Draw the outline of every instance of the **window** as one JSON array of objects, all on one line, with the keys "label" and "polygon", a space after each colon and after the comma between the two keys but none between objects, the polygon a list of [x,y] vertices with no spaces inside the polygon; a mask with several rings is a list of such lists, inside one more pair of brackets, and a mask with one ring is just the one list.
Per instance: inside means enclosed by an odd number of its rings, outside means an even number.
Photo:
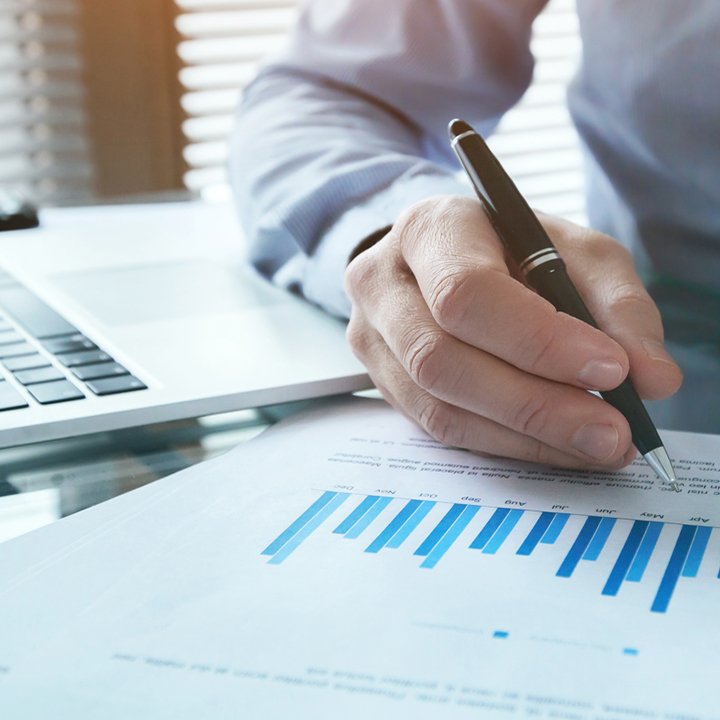
[{"label": "window", "polygon": [[0,186],[15,188],[33,200],[48,204],[86,201],[90,198],[92,177],[84,102],[81,54],[79,48],[79,25],[78,6],[75,0],[4,0],[0,8]]},{"label": "window", "polygon": [[[227,137],[231,130],[233,112],[243,86],[253,76],[257,62],[267,53],[277,49],[296,16],[297,0],[176,0],[180,13],[176,23],[181,36],[179,53],[183,66],[180,75],[183,88],[182,105],[188,116],[183,125],[185,140],[184,157],[189,167],[184,181],[193,192],[214,196],[227,194],[225,167],[227,156]],[[504,118],[491,144],[533,206],[584,223],[584,199],[581,158],[576,135],[565,107],[565,90],[576,64],[580,49],[574,0],[552,0],[536,23],[532,47],[537,59],[535,81],[520,104]]]}]

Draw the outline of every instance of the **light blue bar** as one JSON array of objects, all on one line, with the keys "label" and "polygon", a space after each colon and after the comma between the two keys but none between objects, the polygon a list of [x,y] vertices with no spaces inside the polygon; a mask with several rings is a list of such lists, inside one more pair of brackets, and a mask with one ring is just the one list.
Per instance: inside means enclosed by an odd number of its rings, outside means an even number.
[{"label": "light blue bar", "polygon": [[640,582],[643,576],[654,550],[663,527],[663,523],[651,521],[626,577],[625,580],[631,582]]},{"label": "light blue bar", "polygon": [[542,544],[553,544],[557,541],[569,518],[569,514],[563,513],[557,513],[553,521],[547,530],[541,541]]},{"label": "light blue bar", "polygon": [[321,496],[266,548],[262,551],[261,555],[273,555],[281,549],[283,545],[287,542],[328,503],[338,494],[332,491],[326,491]]},{"label": "light blue bar", "polygon": [[390,497],[380,497],[373,505],[353,526],[345,535],[344,537],[348,539],[356,539],[389,504],[393,499]]},{"label": "light blue bar", "polygon": [[350,496],[348,493],[337,493],[333,498],[288,541],[287,541],[279,551],[269,559],[268,564],[280,564],[317,528]]},{"label": "light blue bar", "polygon": [[482,550],[483,554],[495,554],[501,546],[524,513],[524,510],[513,509],[509,513],[495,533]]},{"label": "light blue bar", "polygon": [[478,512],[479,507],[470,505],[466,507],[431,551],[419,567],[429,569],[436,567],[435,566]]},{"label": "light blue bar", "polygon": [[393,519],[380,533],[365,550],[365,552],[372,553],[376,553],[380,551],[421,505],[421,500],[414,499],[408,501],[405,505],[396,515]]},{"label": "light blue bar", "polygon": [[592,561],[597,561],[616,522],[614,518],[604,517],[601,521],[588,547],[582,557],[583,560]]},{"label": "light blue bar", "polygon": [[395,549],[399,548],[402,544],[417,527],[435,505],[435,501],[424,501],[421,505],[405,523],[395,534],[387,544],[387,548]]},{"label": "light blue bar", "polygon": [[333,532],[336,534],[344,534],[351,530],[355,523],[359,521],[379,499],[379,496],[368,496],[350,513],[346,519],[341,522]]},{"label": "light blue bar", "polygon": [[712,532],[712,527],[698,527],[690,549],[689,554],[685,562],[682,573],[682,577],[693,578],[697,576],[709,540]]},{"label": "light blue bar", "polygon": [[448,530],[462,513],[466,506],[465,504],[455,503],[451,507],[445,514],[428,536],[417,549],[414,554],[420,556],[427,556]]},{"label": "light blue bar", "polygon": [[488,520],[480,532],[470,545],[470,549],[482,549],[492,537],[509,514],[508,508],[498,508]]},{"label": "light blue bar", "polygon": [[602,591],[602,595],[607,596],[615,596],[617,595],[638,552],[640,545],[649,526],[649,521],[634,521],[627,538],[614,565],[606,583]]}]

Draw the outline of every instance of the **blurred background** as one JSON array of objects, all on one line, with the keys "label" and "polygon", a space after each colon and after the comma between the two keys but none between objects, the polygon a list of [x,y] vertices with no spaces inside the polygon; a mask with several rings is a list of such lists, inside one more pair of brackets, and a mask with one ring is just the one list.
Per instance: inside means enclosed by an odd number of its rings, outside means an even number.
[{"label": "blurred background", "polygon": [[[219,200],[229,196],[225,168],[233,112],[242,91],[263,56],[278,49],[296,16],[301,0],[3,0],[0,6],[0,186],[13,188],[40,205],[74,205],[113,201],[173,199],[196,196]],[[584,222],[582,160],[565,106],[565,90],[581,52],[573,0],[551,0],[547,11],[536,22],[533,46],[537,61],[534,83],[519,106],[506,116],[491,144],[533,205],[542,210]]]}]

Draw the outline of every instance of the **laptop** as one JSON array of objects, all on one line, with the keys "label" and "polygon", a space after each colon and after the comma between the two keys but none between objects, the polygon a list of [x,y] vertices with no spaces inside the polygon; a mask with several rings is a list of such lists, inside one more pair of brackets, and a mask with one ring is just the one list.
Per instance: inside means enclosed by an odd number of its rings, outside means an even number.
[{"label": "laptop", "polygon": [[231,205],[188,202],[159,204],[50,209],[43,211],[40,228],[0,233],[0,448],[9,446],[360,390],[372,387],[369,377],[346,344],[344,323],[258,277],[248,265],[241,233]]}]

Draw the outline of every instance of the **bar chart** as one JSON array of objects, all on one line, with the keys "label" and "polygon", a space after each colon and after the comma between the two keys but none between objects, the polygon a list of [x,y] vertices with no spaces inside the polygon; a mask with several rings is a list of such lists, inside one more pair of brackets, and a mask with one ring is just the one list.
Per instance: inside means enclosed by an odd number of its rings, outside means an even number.
[{"label": "bar chart", "polygon": [[[581,564],[597,562],[605,553],[616,552],[601,591],[602,596],[616,597],[626,583],[642,584],[663,532],[675,538],[667,557],[658,559],[665,564],[661,577],[652,594],[651,613],[666,613],[680,580],[697,578],[703,563],[719,561],[707,558],[706,551],[715,527],[667,523],[654,520],[620,520],[611,517],[573,515],[561,512],[540,511],[515,508],[495,508],[473,504],[367,495],[348,511],[341,508],[354,504],[349,500],[358,496],[345,492],[325,491],[261,552],[273,566],[281,564],[317,530],[334,516],[332,535],[364,543],[363,552],[370,554],[410,546],[421,570],[433,569],[453,547],[493,556],[502,551],[529,558],[539,547],[557,544],[560,538],[571,533],[569,549],[562,554],[555,574],[556,578],[571,579]],[[457,540],[470,525],[471,542],[462,546]],[[614,532],[622,541],[609,551],[607,542]],[[428,530],[420,531],[421,523],[432,514],[435,521]],[[524,523],[521,533],[518,529],[521,520],[530,518],[531,524]],[[389,520],[378,520],[385,510]],[[580,525],[576,522],[568,523],[571,517],[579,519]],[[720,571],[713,574],[720,580]]]}]

